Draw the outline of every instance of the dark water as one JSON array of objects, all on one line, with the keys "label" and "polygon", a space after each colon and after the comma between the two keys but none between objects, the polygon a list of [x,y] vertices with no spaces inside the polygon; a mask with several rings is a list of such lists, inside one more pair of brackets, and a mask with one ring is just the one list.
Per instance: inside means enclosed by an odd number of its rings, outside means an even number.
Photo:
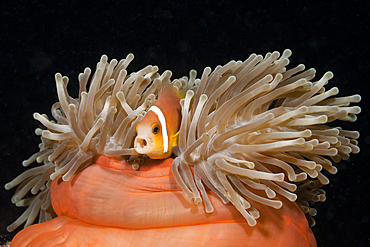
[{"label": "dark water", "polygon": [[[350,161],[338,165],[339,171],[336,176],[329,176],[331,183],[326,187],[327,201],[316,206],[319,215],[315,217],[317,224],[313,229],[319,246],[370,246],[370,229],[369,196],[367,192],[370,184],[369,154],[367,150],[370,146],[369,115],[369,82],[367,73],[369,69],[369,20],[370,6],[367,1],[352,1],[345,4],[335,4],[325,1],[301,4],[296,1],[276,1],[269,3],[246,2],[238,4],[221,1],[212,4],[201,1],[159,1],[140,5],[131,0],[130,4],[93,2],[89,5],[78,4],[76,0],[44,5],[37,1],[0,4],[1,29],[0,44],[0,110],[1,132],[0,150],[1,186],[25,170],[20,163],[37,150],[38,139],[34,134],[34,129],[40,125],[32,118],[33,111],[50,114],[50,106],[57,100],[55,91],[54,74],[60,72],[70,78],[69,90],[76,93],[77,87],[77,75],[87,66],[94,66],[102,54],[107,54],[109,58],[123,59],[130,52],[135,54],[135,60],[129,68],[134,71],[148,64],[158,65],[162,71],[166,69],[172,70],[175,78],[186,75],[191,68],[200,71],[206,66],[214,67],[234,59],[244,59],[252,52],[263,54],[269,51],[291,49],[293,53],[291,64],[305,63],[306,68],[315,67],[319,76],[330,70],[336,75],[329,85],[339,87],[342,95],[360,93],[364,99],[360,104],[362,111],[357,122],[346,127],[361,131],[360,145],[362,153],[351,157]],[[5,228],[24,211],[9,203],[13,192],[0,189],[1,196],[0,233],[9,239],[15,234],[6,232]]]}]

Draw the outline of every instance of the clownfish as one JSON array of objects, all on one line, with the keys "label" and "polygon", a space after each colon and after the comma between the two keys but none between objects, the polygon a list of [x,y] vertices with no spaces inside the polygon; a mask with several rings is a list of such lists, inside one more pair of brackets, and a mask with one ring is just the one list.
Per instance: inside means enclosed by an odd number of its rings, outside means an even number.
[{"label": "clownfish", "polygon": [[134,141],[134,148],[138,153],[147,155],[152,159],[164,159],[171,156],[173,147],[178,145],[178,138],[181,121],[181,107],[180,102],[181,98],[180,95],[172,85],[166,85],[160,92],[157,100],[149,109],[141,121],[137,124],[136,129],[137,135]]}]

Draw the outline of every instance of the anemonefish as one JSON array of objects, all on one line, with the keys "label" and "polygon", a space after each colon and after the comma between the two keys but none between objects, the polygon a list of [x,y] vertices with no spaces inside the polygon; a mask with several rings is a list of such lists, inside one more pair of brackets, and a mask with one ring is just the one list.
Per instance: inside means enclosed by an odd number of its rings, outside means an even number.
[{"label": "anemonefish", "polygon": [[157,100],[149,109],[145,116],[136,126],[137,135],[134,142],[134,148],[138,153],[147,155],[152,159],[164,159],[170,157],[172,153],[172,148],[178,144],[178,137],[181,120],[181,112],[180,97],[175,88],[171,85],[166,85],[160,92]]}]

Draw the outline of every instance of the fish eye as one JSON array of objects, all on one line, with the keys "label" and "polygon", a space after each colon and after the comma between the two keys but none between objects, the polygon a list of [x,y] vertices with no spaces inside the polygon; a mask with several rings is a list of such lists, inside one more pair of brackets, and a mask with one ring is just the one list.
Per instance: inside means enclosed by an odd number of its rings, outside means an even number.
[{"label": "fish eye", "polygon": [[153,126],[152,131],[153,134],[158,134],[160,131],[160,126],[157,124]]}]

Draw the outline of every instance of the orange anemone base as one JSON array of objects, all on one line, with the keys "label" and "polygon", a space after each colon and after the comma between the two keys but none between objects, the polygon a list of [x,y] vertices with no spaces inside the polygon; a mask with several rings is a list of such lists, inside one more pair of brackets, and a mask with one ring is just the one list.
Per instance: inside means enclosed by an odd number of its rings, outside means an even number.
[{"label": "orange anemone base", "polygon": [[316,246],[316,241],[303,213],[297,205],[279,196],[284,205],[281,209],[276,209],[253,202],[254,207],[262,214],[255,227],[250,227],[242,216],[232,204],[225,204],[211,191],[207,191],[214,208],[214,212],[210,214],[206,213],[202,205],[196,205],[184,195],[171,172],[171,165],[172,159],[160,160],[149,160],[137,171],[133,170],[130,164],[102,156],[97,156],[91,165],[72,177],[69,181],[65,182],[60,178],[52,182],[51,191],[51,199],[53,207],[58,216],[53,220],[28,227],[17,234],[13,240],[11,246],[167,246],[272,246],[279,247]]}]

